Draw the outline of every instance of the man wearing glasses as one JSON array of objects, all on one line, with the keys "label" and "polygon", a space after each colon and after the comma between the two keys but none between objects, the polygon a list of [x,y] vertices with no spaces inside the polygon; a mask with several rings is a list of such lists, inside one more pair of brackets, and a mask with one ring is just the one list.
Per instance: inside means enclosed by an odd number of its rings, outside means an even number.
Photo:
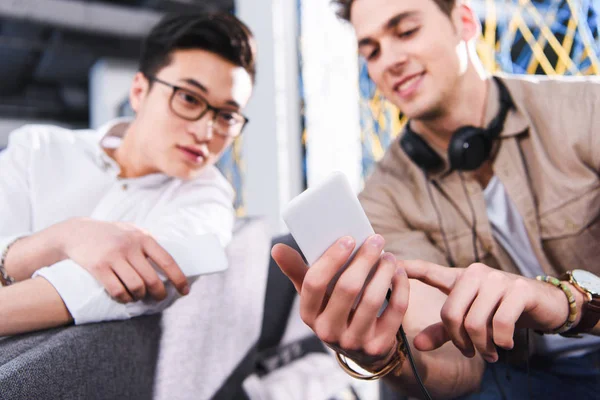
[{"label": "man wearing glasses", "polygon": [[[189,291],[189,283],[181,261],[174,258],[161,243],[175,242],[192,256],[192,263],[202,263],[202,256],[191,238],[200,235],[214,236],[218,253],[223,251],[231,237],[234,217],[232,188],[214,166],[222,154],[241,133],[248,120],[241,112],[251,96],[255,73],[255,53],[253,36],[244,24],[229,14],[168,15],[151,31],[142,48],[139,70],[130,88],[129,99],[135,114],[135,119],[111,121],[96,131],[73,131],[50,126],[27,126],[11,133],[8,147],[0,157],[0,336],[65,325],[124,319],[162,310],[175,299],[176,291],[185,296]],[[165,286],[163,279],[173,283]]]}]

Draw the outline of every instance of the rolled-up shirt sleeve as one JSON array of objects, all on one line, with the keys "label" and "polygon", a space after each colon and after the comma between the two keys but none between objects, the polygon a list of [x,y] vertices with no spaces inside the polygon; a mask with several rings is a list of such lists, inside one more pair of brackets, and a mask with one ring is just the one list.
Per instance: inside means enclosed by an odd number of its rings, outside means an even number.
[{"label": "rolled-up shirt sleeve", "polygon": [[[168,201],[164,201],[148,214],[139,227],[148,230],[157,240],[174,258],[186,276],[192,281],[199,276],[193,272],[198,270],[194,264],[208,263],[222,260],[226,263],[225,249],[231,238],[234,220],[234,211],[232,206],[233,192],[230,186],[216,170],[214,174],[199,180],[182,184],[169,195]],[[70,259],[36,271],[35,276],[41,276],[50,282],[58,292],[77,325],[110,320],[121,320],[162,311],[178,298],[178,293],[172,284],[166,284],[167,298],[161,301],[150,299],[124,304],[112,299],[101,284],[83,268]],[[203,254],[203,246],[199,245],[199,238],[203,238],[202,243],[212,243],[209,254]],[[165,280],[164,275],[158,274]],[[175,253],[169,250],[176,249]]]}]

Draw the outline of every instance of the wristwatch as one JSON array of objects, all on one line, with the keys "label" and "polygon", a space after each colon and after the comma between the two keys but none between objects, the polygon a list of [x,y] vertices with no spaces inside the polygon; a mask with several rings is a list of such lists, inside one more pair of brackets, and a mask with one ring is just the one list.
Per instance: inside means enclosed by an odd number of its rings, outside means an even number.
[{"label": "wristwatch", "polygon": [[584,294],[586,298],[582,307],[582,316],[579,323],[572,329],[564,333],[568,336],[589,332],[600,320],[600,278],[592,273],[584,270],[577,269],[572,271],[567,272],[561,279],[570,283],[577,289]]}]

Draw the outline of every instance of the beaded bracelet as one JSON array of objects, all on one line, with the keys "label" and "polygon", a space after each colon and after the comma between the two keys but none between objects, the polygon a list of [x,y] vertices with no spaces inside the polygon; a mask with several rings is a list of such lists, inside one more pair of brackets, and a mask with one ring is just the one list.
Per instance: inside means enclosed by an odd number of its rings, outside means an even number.
[{"label": "beaded bracelet", "polygon": [[15,279],[8,275],[5,267],[5,263],[8,252],[13,245],[18,241],[24,238],[26,236],[20,236],[15,239],[6,245],[0,256],[0,287],[5,286],[9,286],[15,282]]},{"label": "beaded bracelet", "polygon": [[546,282],[556,287],[561,289],[565,294],[567,298],[569,306],[569,314],[567,319],[564,324],[548,333],[552,334],[559,334],[568,331],[572,326],[576,320],[578,314],[575,296],[573,294],[569,287],[558,279],[554,277],[545,275],[540,275],[535,278],[539,281]]}]

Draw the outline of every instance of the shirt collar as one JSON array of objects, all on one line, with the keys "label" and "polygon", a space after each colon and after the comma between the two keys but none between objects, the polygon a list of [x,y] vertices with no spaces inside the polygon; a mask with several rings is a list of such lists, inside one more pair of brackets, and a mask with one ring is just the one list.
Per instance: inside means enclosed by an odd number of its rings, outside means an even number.
[{"label": "shirt collar", "polygon": [[[516,91],[516,87],[510,84],[511,81],[500,75],[498,77],[507,87],[512,99],[514,106],[508,113],[505,121],[503,130],[500,135],[501,138],[516,136],[526,131],[530,123],[523,111],[523,107]],[[489,86],[485,116],[485,125],[488,126],[500,110],[500,92],[497,84],[489,77]]]},{"label": "shirt collar", "polygon": [[[506,138],[516,136],[523,133],[529,128],[530,124],[529,120],[523,111],[524,109],[519,96],[515,92],[518,88],[511,84],[511,80],[500,75],[498,78],[506,85],[515,106],[508,112],[500,138]],[[488,79],[488,92],[486,100],[485,119],[485,126],[488,126],[500,110],[500,94],[498,86],[490,76]],[[430,171],[429,177],[435,179],[441,179],[448,175],[450,171],[449,162],[447,152],[439,148],[430,145],[438,154],[442,159],[444,163],[444,167],[436,171]]]},{"label": "shirt collar", "polygon": [[99,165],[103,170],[116,176],[118,176],[120,172],[120,166],[115,160],[106,153],[105,149],[113,149],[118,148],[120,144],[128,126],[131,122],[131,118],[118,118],[108,122],[97,129],[94,141],[95,141],[95,153],[96,159]]},{"label": "shirt collar", "polygon": [[[116,177],[120,174],[121,169],[118,163],[106,153],[105,149],[115,149],[119,147],[128,128],[132,121],[131,117],[125,117],[112,120],[98,128],[96,138],[96,156],[98,163],[103,170]],[[122,178],[121,181],[126,181],[133,184],[138,183],[143,186],[159,185],[172,178],[164,174],[160,173],[155,173],[136,178]]]}]

